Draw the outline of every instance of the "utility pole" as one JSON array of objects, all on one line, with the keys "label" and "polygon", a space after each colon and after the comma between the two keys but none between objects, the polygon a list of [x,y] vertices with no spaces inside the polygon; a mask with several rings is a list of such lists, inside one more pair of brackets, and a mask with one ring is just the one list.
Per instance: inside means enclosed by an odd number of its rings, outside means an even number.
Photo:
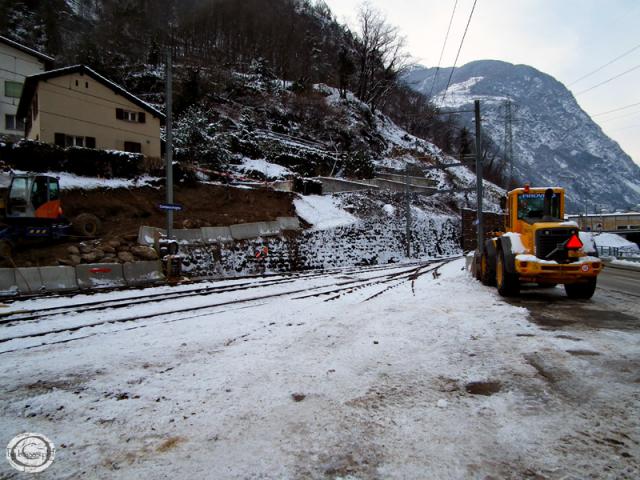
[{"label": "utility pole", "polygon": [[[172,62],[171,47],[169,47],[167,53],[166,76],[166,152],[165,156],[166,160],[166,203],[172,205],[174,200],[173,195],[173,143],[172,120]],[[173,238],[173,225],[174,215],[173,210],[169,209],[166,212],[166,221],[167,239]]]},{"label": "utility pole", "polygon": [[475,119],[476,141],[476,167],[477,185],[476,189],[477,199],[477,247],[478,251],[482,251],[482,247],[484,242],[483,213],[483,167],[482,154],[481,127],[480,100],[475,100]]},{"label": "utility pole", "polygon": [[410,164],[406,163],[405,170],[405,195],[406,209],[405,213],[406,219],[406,229],[405,233],[406,239],[406,254],[407,258],[411,258],[411,210],[410,197],[409,174],[409,165]]}]

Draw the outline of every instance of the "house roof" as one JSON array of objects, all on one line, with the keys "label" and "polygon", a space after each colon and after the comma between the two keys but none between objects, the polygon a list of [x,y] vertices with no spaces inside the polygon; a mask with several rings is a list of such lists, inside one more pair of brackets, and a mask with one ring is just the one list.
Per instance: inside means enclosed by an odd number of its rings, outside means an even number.
[{"label": "house roof", "polygon": [[14,48],[27,54],[37,58],[43,62],[46,66],[50,66],[54,62],[54,58],[32,49],[10,39],[4,36],[0,36],[0,43],[4,43],[4,44]]},{"label": "house roof", "polygon": [[85,74],[93,79],[109,88],[115,93],[125,98],[157,118],[164,122],[166,117],[163,113],[153,107],[115,83],[104,77],[85,65],[75,65],[45,72],[26,77],[21,98],[19,104],[17,112],[18,117],[23,118],[27,116],[29,105],[39,82],[54,78],[76,73]]}]

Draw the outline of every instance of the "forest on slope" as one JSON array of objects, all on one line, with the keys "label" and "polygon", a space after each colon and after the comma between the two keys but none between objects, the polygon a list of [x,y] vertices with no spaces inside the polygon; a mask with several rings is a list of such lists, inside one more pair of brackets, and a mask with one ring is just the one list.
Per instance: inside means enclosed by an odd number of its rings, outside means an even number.
[{"label": "forest on slope", "polygon": [[[288,110],[302,122],[302,130],[322,134],[323,122],[315,116],[332,116],[333,110],[319,107],[315,83],[337,88],[345,100],[349,91],[368,106],[372,115],[382,112],[411,134],[434,143],[451,155],[471,154],[474,147],[467,129],[458,125],[452,116],[441,116],[428,98],[405,84],[401,78],[411,63],[400,31],[388,23],[381,13],[365,3],[359,10],[357,26],[353,29],[339,23],[323,0],[126,0],[4,0],[0,5],[0,31],[10,38],[54,56],[57,66],[85,64],[125,87],[148,102],[160,107],[164,106],[164,68],[167,50],[172,52],[175,75],[174,114],[184,131],[177,138],[190,153],[199,152],[212,166],[224,167],[225,159],[217,147],[205,148],[208,133],[200,130],[220,122],[219,110],[239,103],[236,114],[241,116],[248,105],[254,113],[266,110],[273,121],[278,109],[270,108],[271,98],[282,87],[295,94],[294,108]],[[330,148],[350,155],[373,156],[380,152],[369,142],[375,131],[352,131],[331,136]],[[483,152],[495,167],[486,177],[499,179],[498,151],[488,138],[483,138]],[[260,95],[247,91],[247,83],[238,75],[261,80]],[[335,124],[344,119],[327,118]]]}]

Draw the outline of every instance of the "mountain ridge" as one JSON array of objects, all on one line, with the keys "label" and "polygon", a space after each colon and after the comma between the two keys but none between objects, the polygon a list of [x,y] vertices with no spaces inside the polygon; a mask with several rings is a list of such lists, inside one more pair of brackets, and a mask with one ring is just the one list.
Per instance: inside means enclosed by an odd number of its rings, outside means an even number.
[{"label": "mountain ridge", "polygon": [[[482,100],[483,128],[500,148],[500,157],[505,158],[505,121],[504,104],[508,99],[513,103],[516,120],[513,124],[514,174],[519,180],[539,184],[558,184],[566,187],[569,208],[578,212],[603,208],[624,210],[640,204],[640,168],[623,150],[617,142],[607,136],[602,130],[579,105],[570,90],[554,77],[526,64],[514,64],[498,60],[477,60],[455,69],[448,92],[443,96],[452,67],[440,68],[434,84],[435,68],[412,69],[403,79],[414,89],[428,95],[433,85],[433,101],[443,109],[465,107],[477,99]],[[471,114],[462,117],[463,123],[471,125]]]}]

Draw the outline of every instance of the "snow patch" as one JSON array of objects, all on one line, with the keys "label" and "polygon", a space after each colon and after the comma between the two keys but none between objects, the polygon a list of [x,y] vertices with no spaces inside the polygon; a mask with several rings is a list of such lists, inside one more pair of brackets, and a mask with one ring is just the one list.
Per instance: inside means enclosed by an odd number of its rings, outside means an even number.
[{"label": "snow patch", "polygon": [[516,255],[523,254],[527,252],[527,250],[523,244],[521,239],[521,235],[519,233],[511,232],[507,232],[502,236],[510,238],[511,246],[512,253]]},{"label": "snow patch", "polygon": [[610,233],[601,233],[597,235],[596,234],[594,239],[597,246],[600,247],[619,248],[627,250],[636,251],[640,251],[640,247],[635,243],[630,241],[619,235]]},{"label": "snow patch", "polygon": [[[58,178],[61,190],[70,190],[74,189],[89,190],[101,188],[112,189],[151,186],[154,182],[162,180],[156,177],[144,176],[135,179],[111,178],[86,177],[64,172],[53,172],[49,171],[41,174]],[[8,186],[11,178],[8,174],[0,176],[0,186]],[[30,172],[15,170],[15,174],[25,174]]]},{"label": "snow patch", "polygon": [[311,195],[301,197],[294,200],[294,204],[298,216],[307,222],[313,225],[313,230],[323,230],[350,225],[356,223],[358,219],[341,208],[338,199],[332,196],[327,196]]},{"label": "snow patch", "polygon": [[243,172],[256,171],[260,172],[268,178],[275,178],[280,179],[285,178],[293,174],[293,172],[284,166],[269,162],[264,159],[259,159],[255,160],[247,158],[243,158],[242,165],[236,167],[236,169]]}]

